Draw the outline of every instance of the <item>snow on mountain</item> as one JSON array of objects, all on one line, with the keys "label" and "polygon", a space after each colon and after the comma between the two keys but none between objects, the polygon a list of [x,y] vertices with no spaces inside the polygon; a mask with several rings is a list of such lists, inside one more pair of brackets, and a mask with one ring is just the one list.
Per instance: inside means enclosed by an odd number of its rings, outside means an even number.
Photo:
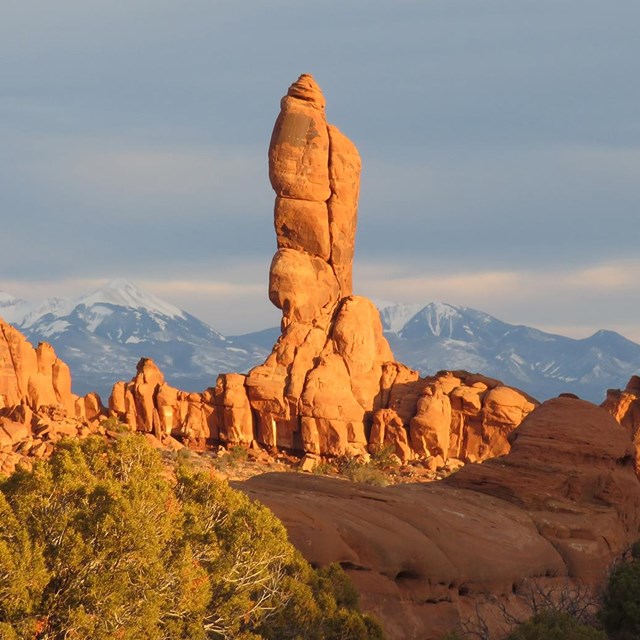
[{"label": "snow on mountain", "polygon": [[161,367],[169,383],[186,390],[200,391],[215,384],[218,373],[246,370],[264,359],[268,351],[256,344],[238,339],[231,341],[192,315],[124,280],[116,280],[95,291],[74,299],[52,299],[39,304],[24,304],[20,315],[16,310],[9,321],[20,329],[33,344],[46,340],[53,345],[57,353],[71,368],[75,392],[82,394],[95,389],[106,400],[114,382],[121,379],[129,380],[135,373],[138,360],[142,357],[150,357]]},{"label": "snow on mountain", "polygon": [[166,316],[173,319],[185,319],[185,313],[173,305],[149,293],[143,291],[130,281],[117,279],[111,281],[103,287],[87,295],[82,296],[77,300],[76,305],[83,304],[88,307],[101,303],[144,310],[148,313],[154,313]]},{"label": "snow on mountain", "polygon": [[27,306],[27,301],[17,298],[6,292],[0,290],[0,317],[9,323],[13,323],[22,320],[26,312]]},{"label": "snow on mountain", "polygon": [[[131,378],[140,357],[151,357],[160,366],[170,384],[186,390],[198,391],[214,385],[218,374],[224,372],[245,372],[265,359],[280,332],[274,328],[246,335],[225,337],[195,317],[126,281],[116,280],[93,292],[72,300],[55,298],[39,303],[26,302],[4,292],[0,293],[0,315],[20,329],[34,343],[44,340],[51,343],[60,357],[71,366],[75,391],[80,394],[95,389],[106,399],[115,380]],[[602,401],[607,388],[623,388],[630,376],[640,371],[640,346],[612,331],[600,331],[588,338],[580,340],[543,332],[534,328],[505,323],[481,311],[439,302],[424,304],[399,304],[378,300],[378,304],[385,333],[397,359],[427,375],[446,369],[479,372],[520,388],[542,400],[568,391],[598,403]]]},{"label": "snow on mountain", "polygon": [[422,309],[424,305],[420,304],[403,304],[375,299],[373,301],[379,311],[384,329],[393,332],[399,332],[404,326],[416,313]]},{"label": "snow on mountain", "polygon": [[4,306],[6,305],[8,306],[18,301],[19,300],[7,292],[1,291],[0,292],[0,306]]},{"label": "snow on mountain", "polygon": [[427,375],[443,369],[466,369],[501,379],[506,383],[521,388],[539,399],[546,399],[562,392],[571,392],[598,403],[602,401],[607,389],[624,387],[630,376],[640,371],[640,346],[612,331],[600,331],[588,338],[580,340],[543,332],[530,327],[511,325],[478,310],[442,303],[430,303],[425,305],[401,326],[397,323],[392,330],[383,318],[404,314],[406,305],[398,305],[397,313],[391,304],[380,309],[386,335],[397,359]]}]

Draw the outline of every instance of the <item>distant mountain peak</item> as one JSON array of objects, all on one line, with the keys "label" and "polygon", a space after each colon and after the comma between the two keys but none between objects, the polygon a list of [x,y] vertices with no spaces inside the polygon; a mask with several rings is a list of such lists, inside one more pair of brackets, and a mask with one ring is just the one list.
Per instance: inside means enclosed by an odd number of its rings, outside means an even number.
[{"label": "distant mountain peak", "polygon": [[145,310],[152,313],[156,313],[173,318],[185,318],[184,312],[177,307],[165,301],[150,293],[144,291],[131,281],[124,279],[113,279],[91,293],[83,296],[76,301],[76,305],[83,304],[88,307],[97,304],[109,304]]},{"label": "distant mountain peak", "polygon": [[8,292],[2,291],[0,289],[0,305],[4,305],[15,304],[21,301]]}]

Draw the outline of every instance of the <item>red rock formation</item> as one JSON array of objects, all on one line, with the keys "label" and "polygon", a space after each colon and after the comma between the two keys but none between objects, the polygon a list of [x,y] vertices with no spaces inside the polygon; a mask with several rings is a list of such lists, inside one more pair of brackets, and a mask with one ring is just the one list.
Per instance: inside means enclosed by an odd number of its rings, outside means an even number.
[{"label": "red rock formation", "polygon": [[[393,361],[393,355],[383,333],[378,311],[368,299],[352,295],[352,267],[359,190],[360,158],[353,143],[325,120],[325,99],[312,77],[304,74],[292,85],[282,101],[269,148],[269,176],[276,195],[274,218],[278,248],[270,268],[269,298],[282,312],[282,335],[266,362],[250,371],[245,382],[247,396],[256,421],[254,436],[263,445],[300,449],[308,453],[328,455],[359,454],[384,446],[393,446],[401,459],[423,456],[459,457],[466,460],[481,459],[508,451],[506,436],[536,404],[515,390],[474,381],[475,387],[464,384],[465,377],[444,381],[443,377],[420,379],[417,373]],[[229,402],[219,431],[222,438],[229,420],[234,420],[235,404]],[[239,395],[235,400],[241,415],[248,414]],[[232,428],[226,439],[233,443],[236,429]]]},{"label": "red rock formation", "polygon": [[324,112],[325,100],[312,77],[304,74],[291,87],[281,103],[281,111],[274,128],[269,153],[269,174],[276,196],[274,217],[278,248],[270,268],[269,298],[283,313],[281,337],[267,361],[250,372],[246,380],[248,399],[257,416],[256,438],[264,444],[303,449],[308,452],[332,455],[366,452],[368,414],[374,410],[383,363],[393,357],[384,337],[378,313],[370,301],[352,295],[351,273],[356,224],[360,166],[360,158],[354,145],[334,127],[327,124]]},{"label": "red rock formation", "polygon": [[379,616],[392,640],[437,639],[463,620],[473,620],[479,610],[494,634],[504,630],[505,620],[495,602],[515,614],[525,612],[530,584],[553,594],[576,582],[592,586],[602,579],[613,560],[640,536],[640,484],[633,470],[631,442],[625,430],[600,408],[580,400],[562,398],[549,401],[530,414],[513,434],[510,454],[481,464],[471,464],[441,483],[376,488],[322,477],[270,473],[236,485],[271,508],[285,524],[291,539],[310,562],[322,565],[340,561],[360,591],[363,607]]},{"label": "red rock formation", "polygon": [[40,343],[35,350],[19,331],[0,319],[0,473],[10,474],[19,463],[30,464],[30,459],[50,455],[55,442],[65,436],[84,436],[98,429],[100,419],[106,416],[98,394],[92,393],[83,398],[71,393],[71,377],[68,366],[57,358],[53,348],[48,343]]},{"label": "red rock formation", "polygon": [[605,400],[600,406],[613,416],[622,426],[626,428],[634,443],[636,451],[636,468],[640,474],[640,376],[633,375],[624,390],[614,389],[608,389]]},{"label": "red rock formation", "polygon": [[214,437],[218,436],[213,394],[208,390],[201,394],[181,391],[167,384],[162,373],[151,359],[142,358],[137,365],[137,374],[129,383],[116,382],[109,400],[109,411],[133,430],[150,433],[160,440],[173,436],[179,436],[197,447],[202,447]]},{"label": "red rock formation", "polygon": [[87,399],[76,396],[71,390],[71,376],[68,366],[57,358],[51,345],[41,342],[35,350],[19,331],[0,318],[0,412],[20,415],[23,423],[28,424],[33,413],[47,407],[54,407],[69,417],[85,418],[89,407],[89,413],[95,415],[101,406],[96,394],[90,394]]},{"label": "red rock formation", "polygon": [[[289,89],[282,101],[269,148],[269,176],[276,195],[274,217],[277,248],[270,267],[269,298],[282,312],[282,334],[265,363],[252,369],[247,376],[223,374],[208,398],[191,396],[191,427],[185,427],[185,409],[177,407],[181,392],[167,388],[160,372],[149,361],[130,384],[117,383],[110,402],[111,410],[139,430],[216,440],[228,444],[247,444],[254,440],[267,447],[280,447],[317,455],[364,455],[389,445],[403,462],[418,456],[445,462],[450,456],[466,461],[481,460],[508,452],[507,434],[534,408],[536,401],[493,380],[461,372],[420,379],[418,373],[396,362],[384,336],[378,311],[368,299],[352,294],[352,269],[359,189],[360,157],[353,143],[325,120],[325,99],[311,75],[302,75]],[[172,420],[168,427],[162,412],[170,412]]]}]

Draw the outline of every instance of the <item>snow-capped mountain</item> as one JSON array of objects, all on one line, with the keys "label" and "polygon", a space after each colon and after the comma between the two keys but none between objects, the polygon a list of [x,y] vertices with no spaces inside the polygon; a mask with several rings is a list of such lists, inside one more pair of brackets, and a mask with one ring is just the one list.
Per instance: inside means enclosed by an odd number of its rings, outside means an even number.
[{"label": "snow-capped mountain", "polygon": [[640,346],[617,333],[609,331],[600,331],[586,339],[574,339],[544,332],[530,327],[507,324],[481,311],[442,303],[430,303],[423,306],[405,321],[413,306],[383,303],[379,306],[386,335],[397,359],[427,374],[443,369],[466,369],[501,379],[505,383],[521,388],[539,399],[546,399],[562,392],[571,392],[598,403],[603,400],[607,388],[624,388],[630,376],[640,370]]},{"label": "snow-capped mountain", "polygon": [[47,341],[53,345],[58,356],[71,367],[75,393],[83,394],[96,389],[105,400],[114,382],[121,379],[128,380],[134,375],[137,362],[142,356],[154,359],[170,383],[182,389],[200,391],[215,384],[218,373],[246,370],[264,359],[269,351],[243,339],[228,339],[197,318],[126,281],[116,280],[97,290],[72,300],[55,298],[38,304],[28,303],[4,293],[0,294],[0,315],[23,332],[32,343]]},{"label": "snow-capped mountain", "polygon": [[[82,394],[96,389],[106,401],[114,381],[131,378],[140,357],[152,357],[164,372],[168,382],[182,389],[200,391],[215,384],[217,374],[224,372],[244,372],[265,359],[281,332],[276,327],[245,335],[225,337],[197,318],[126,281],[118,280],[77,299],[53,298],[43,302],[28,302],[0,291],[0,316],[18,328],[36,345],[40,340],[50,342],[58,354],[71,368],[75,392]],[[426,375],[445,369],[463,369],[498,378],[542,400],[568,391],[598,403],[602,401],[607,388],[623,388],[630,376],[640,371],[640,346],[613,332],[600,331],[582,340],[546,333],[530,327],[511,325],[478,310],[442,303],[406,305],[376,300],[387,337],[397,359]]]}]

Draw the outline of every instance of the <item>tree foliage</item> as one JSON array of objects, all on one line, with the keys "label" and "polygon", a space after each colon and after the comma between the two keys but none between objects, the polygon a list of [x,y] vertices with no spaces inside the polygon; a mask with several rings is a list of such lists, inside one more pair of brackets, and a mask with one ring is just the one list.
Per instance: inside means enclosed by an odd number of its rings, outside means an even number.
[{"label": "tree foliage", "polygon": [[608,584],[603,599],[603,605],[601,613],[601,618],[604,625],[611,637],[617,640],[634,640],[640,637],[640,564],[638,542],[633,549],[633,560],[623,563],[614,568],[610,575]]},{"label": "tree foliage", "polygon": [[0,483],[0,640],[32,639],[47,640],[129,640],[316,639],[364,640],[382,638],[380,626],[357,610],[357,594],[337,565],[314,572],[287,540],[285,528],[269,510],[212,477],[180,466],[174,476],[164,468],[159,455],[140,436],[126,435],[111,445],[98,438],[63,442],[49,460],[36,463],[31,471],[22,469]]},{"label": "tree foliage", "polygon": [[568,614],[551,610],[546,610],[537,614],[528,621],[519,626],[508,636],[507,640],[606,640],[607,636],[602,632],[590,626],[581,623]]}]

